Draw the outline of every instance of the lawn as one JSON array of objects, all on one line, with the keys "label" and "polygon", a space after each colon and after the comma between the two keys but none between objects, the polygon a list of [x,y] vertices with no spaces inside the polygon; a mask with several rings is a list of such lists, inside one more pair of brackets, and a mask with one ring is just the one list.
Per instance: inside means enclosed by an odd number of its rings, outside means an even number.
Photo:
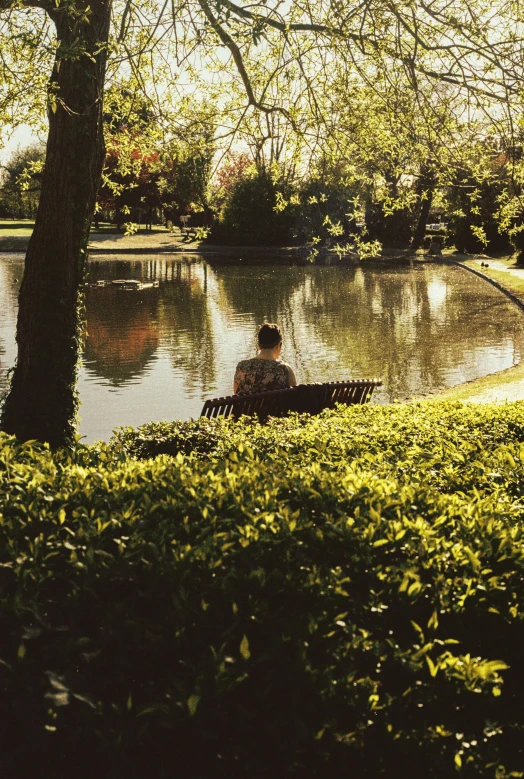
[{"label": "lawn", "polygon": [[[22,219],[18,220],[4,219],[0,219],[0,237],[7,237],[30,236],[33,230],[35,221],[34,219]],[[106,233],[111,234],[118,233],[115,223],[99,222],[98,227],[92,226],[91,233]],[[148,232],[158,233],[156,232],[168,232],[164,225],[154,225],[153,230]],[[144,232],[143,228],[139,231]]]},{"label": "lawn", "polygon": [[[23,251],[27,249],[28,242],[34,227],[34,220],[20,220],[0,219],[0,252]],[[118,232],[116,225],[111,223],[100,222],[97,228],[93,225],[91,232],[92,239],[96,240],[105,237],[119,237],[123,239],[128,237],[123,234]],[[141,236],[150,236],[156,234],[169,234],[164,225],[154,225],[153,229],[149,232],[142,228],[137,234]]]},{"label": "lawn", "polygon": [[34,225],[34,220],[22,220],[0,219],[0,239],[8,237],[23,237],[30,236],[32,233]]}]

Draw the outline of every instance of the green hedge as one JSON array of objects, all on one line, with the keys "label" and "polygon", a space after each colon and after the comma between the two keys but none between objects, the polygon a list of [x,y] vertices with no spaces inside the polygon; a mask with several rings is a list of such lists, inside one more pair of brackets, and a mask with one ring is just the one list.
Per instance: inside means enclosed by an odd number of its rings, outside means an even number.
[{"label": "green hedge", "polygon": [[[52,454],[43,447],[0,438],[0,758],[4,776],[22,776],[37,759],[52,777],[276,777],[497,777],[522,776],[523,752],[524,535],[522,521],[524,405],[496,407],[427,403],[405,406],[355,407],[314,418],[294,417],[262,427],[251,422],[204,421],[121,430],[109,446],[81,447],[70,457]],[[181,454],[140,461],[131,458],[163,451]]]}]

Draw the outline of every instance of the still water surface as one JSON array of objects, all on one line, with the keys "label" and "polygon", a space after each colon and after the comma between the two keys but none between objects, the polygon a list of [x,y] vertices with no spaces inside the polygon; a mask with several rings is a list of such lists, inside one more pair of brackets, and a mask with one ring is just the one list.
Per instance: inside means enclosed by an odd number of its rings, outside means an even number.
[{"label": "still water surface", "polygon": [[[458,267],[409,264],[392,267],[365,264],[361,268],[223,265],[193,258],[156,257],[135,259],[95,258],[90,261],[90,280],[126,278],[160,280],[159,288],[127,291],[112,287],[87,288],[87,337],[79,379],[81,430],[87,441],[108,438],[116,425],[137,425],[150,420],[198,417],[205,398],[231,394],[234,369],[237,361],[255,354],[255,329],[265,320],[279,322],[284,332],[283,358],[294,367],[299,381],[308,382],[381,376],[385,386],[374,396],[379,403],[427,394],[518,364],[524,344],[524,317],[517,307],[490,285]],[[22,255],[0,255],[0,392],[6,388],[6,370],[14,364],[17,295],[23,271]]]}]

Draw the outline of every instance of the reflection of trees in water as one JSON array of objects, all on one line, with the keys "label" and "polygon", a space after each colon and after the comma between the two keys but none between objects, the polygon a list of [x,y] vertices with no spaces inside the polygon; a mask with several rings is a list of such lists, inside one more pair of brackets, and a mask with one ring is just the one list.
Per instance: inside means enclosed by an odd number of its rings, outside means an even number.
[{"label": "reflection of trees in water", "polygon": [[220,267],[215,270],[221,292],[230,307],[252,317],[253,327],[265,318],[277,321],[283,326],[286,359],[294,364],[302,381],[314,381],[353,377],[382,376],[388,397],[404,396],[444,386],[450,373],[475,362],[474,355],[501,342],[500,334],[493,338],[494,322],[505,323],[508,343],[513,340],[512,327],[518,327],[519,315],[496,291],[459,269],[410,265],[387,269],[383,265],[379,268],[371,266],[339,268],[306,268]]},{"label": "reflection of trees in water", "polygon": [[424,284],[408,282],[408,289],[403,289],[401,284],[384,286],[384,279],[356,268],[252,267],[229,267],[216,270],[220,289],[229,306],[238,312],[251,315],[254,328],[264,320],[276,321],[283,327],[285,359],[293,363],[301,381],[315,381],[368,375],[387,372],[384,377],[388,383],[395,376],[395,384],[402,380],[402,374],[409,370],[405,355],[406,330],[401,326],[407,310],[412,313],[414,298],[418,307],[424,308]]},{"label": "reflection of trees in water", "polygon": [[239,354],[239,359],[245,357],[251,352],[255,353],[256,341],[256,330],[264,321],[277,322],[282,328],[284,341],[283,348],[283,357],[297,369],[300,381],[303,376],[301,357],[303,353],[300,348],[297,335],[294,306],[294,296],[299,293],[304,284],[305,269],[301,267],[285,266],[240,266],[236,265],[224,266],[219,265],[212,269],[219,289],[219,303],[223,311],[232,311],[235,317],[242,320],[246,329],[246,343],[244,353]]},{"label": "reflection of trees in water", "polygon": [[215,381],[213,331],[206,293],[206,267],[188,258],[173,260],[155,257],[136,260],[90,261],[90,281],[123,279],[160,280],[160,288],[127,292],[113,287],[87,288],[87,323],[88,337],[84,354],[87,370],[105,378],[115,385],[122,385],[141,375],[157,350],[160,342],[169,351],[174,368],[179,370],[190,394],[198,390],[198,395]]},{"label": "reflection of trees in water", "polygon": [[442,365],[432,351],[432,332],[434,325],[431,319],[426,278],[420,274],[407,271],[374,273],[369,270],[352,270],[353,278],[347,280],[346,284],[337,286],[331,304],[336,306],[336,313],[341,325],[333,328],[332,341],[338,352],[348,356],[353,375],[381,375],[389,396],[408,393],[412,387],[421,384],[438,386],[442,378]]},{"label": "reflection of trees in water", "polygon": [[518,315],[496,291],[468,276],[463,271],[446,268],[422,268],[414,266],[376,273],[366,269],[348,269],[334,277],[330,272],[311,273],[308,293],[298,302],[310,334],[327,352],[334,350],[353,375],[381,374],[390,397],[443,386],[447,374],[458,366],[467,363],[469,355],[483,347],[493,345],[492,323],[503,318],[508,325],[513,321],[517,325]]},{"label": "reflection of trees in water", "polygon": [[222,306],[226,305],[239,314],[251,314],[255,326],[265,321],[277,321],[288,304],[293,294],[304,282],[304,268],[288,266],[283,267],[275,266],[245,266],[232,265],[228,266],[216,266],[214,269],[220,292]]},{"label": "reflection of trees in water", "polygon": [[147,264],[145,260],[127,259],[123,260],[113,259],[109,261],[103,260],[90,259],[88,265],[88,283],[100,280],[132,279],[145,280],[147,277]]},{"label": "reflection of trees in water", "polygon": [[24,266],[23,260],[5,260],[0,263],[0,323],[2,332],[0,332],[0,394],[9,388],[8,372],[14,365],[16,357],[16,344],[15,340],[19,290]]},{"label": "reflection of trees in water", "polygon": [[182,374],[187,393],[206,393],[216,385],[216,370],[213,326],[207,291],[207,269],[206,265],[172,261],[163,271],[164,277],[173,282],[162,286],[162,301],[159,312],[160,326],[163,344],[168,346],[173,366]]},{"label": "reflection of trees in water", "polygon": [[88,288],[86,296],[87,328],[88,334],[84,350],[84,361],[87,371],[108,380],[115,386],[120,386],[141,375],[153,357],[158,347],[158,325],[157,316],[159,289],[127,291],[111,287]]},{"label": "reflection of trees in water", "polygon": [[485,354],[495,370],[502,367],[500,345],[511,361],[511,344],[521,345],[512,330],[518,328],[520,315],[498,292],[461,270],[444,267],[415,266],[338,268],[219,265],[213,267],[181,256],[174,259],[150,258],[132,261],[92,263],[92,278],[118,278],[159,279],[160,288],[129,293],[106,286],[88,290],[88,339],[85,356],[87,369],[119,385],[141,375],[160,345],[168,355],[188,397],[212,393],[228,358],[228,343],[234,343],[240,359],[253,349],[256,328],[264,319],[279,322],[284,332],[284,357],[295,367],[301,381],[320,381],[351,377],[382,376],[387,398],[426,392],[453,382],[471,378]]}]

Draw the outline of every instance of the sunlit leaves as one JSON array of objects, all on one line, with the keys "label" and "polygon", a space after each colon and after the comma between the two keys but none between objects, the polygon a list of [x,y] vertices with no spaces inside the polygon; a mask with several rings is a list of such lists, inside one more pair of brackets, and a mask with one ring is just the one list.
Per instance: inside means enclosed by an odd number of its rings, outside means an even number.
[{"label": "sunlit leaves", "polygon": [[247,636],[244,635],[240,644],[240,653],[243,659],[246,660],[250,659],[251,653]]},{"label": "sunlit leaves", "polygon": [[22,10],[9,10],[9,12],[0,12],[0,120],[2,124],[14,127],[27,122],[40,129],[44,123],[46,104],[46,85],[50,75],[55,46],[52,25],[41,9],[30,8]]},{"label": "sunlit leaves", "polygon": [[517,765],[522,742],[520,690],[522,683],[523,520],[524,414],[521,404],[494,406],[427,403],[341,409],[313,418],[295,416],[262,426],[252,421],[201,420],[121,430],[110,446],[81,447],[68,454],[0,438],[0,597],[3,631],[0,669],[5,701],[15,700],[23,726],[22,742],[44,730],[62,736],[56,743],[62,759],[70,742],[103,744],[106,755],[148,760],[154,747],[156,764],[168,767],[174,750],[219,767],[216,751],[245,775],[255,752],[262,775],[269,775],[274,754],[268,751],[268,734],[286,733],[286,750],[278,759],[300,764],[301,776],[313,776],[319,761],[336,777],[339,765],[365,765],[369,775],[394,778],[408,759],[421,770],[430,761],[437,779],[453,776],[456,754],[475,776],[490,775],[490,763]]}]

